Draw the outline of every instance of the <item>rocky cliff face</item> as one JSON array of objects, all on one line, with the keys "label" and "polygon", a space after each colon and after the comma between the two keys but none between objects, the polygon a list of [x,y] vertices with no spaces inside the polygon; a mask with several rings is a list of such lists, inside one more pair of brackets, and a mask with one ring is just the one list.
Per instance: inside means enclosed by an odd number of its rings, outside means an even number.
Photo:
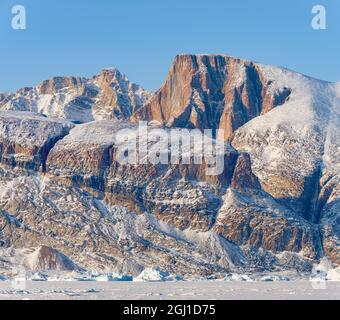
[{"label": "rocky cliff face", "polygon": [[248,245],[255,248],[262,248],[271,252],[277,253],[288,252],[299,252],[310,259],[315,260],[319,258],[322,251],[322,247],[318,227],[311,223],[298,217],[294,212],[280,206],[264,193],[258,191],[246,192],[241,192],[231,189],[225,194],[223,204],[218,214],[213,230],[230,241],[241,246]]},{"label": "rocky cliff face", "polygon": [[74,125],[66,121],[52,120],[42,117],[37,114],[22,112],[23,113],[11,112],[6,112],[0,111],[0,160],[1,164],[14,168],[18,166],[27,169],[39,171],[45,171],[46,167],[46,162],[47,156],[57,141],[63,138]]},{"label": "rocky cliff face", "polygon": [[151,94],[137,85],[130,82],[126,76],[122,74],[116,69],[107,69],[90,79],[77,77],[56,77],[45,81],[36,87],[32,88],[24,88],[13,94],[0,95],[0,109],[4,110],[37,112],[47,116],[66,119],[78,123],[82,123],[95,120],[110,119],[127,119],[148,100]]},{"label": "rocky cliff face", "polygon": [[234,131],[250,120],[260,115],[268,112],[277,106],[282,105],[289,97],[292,90],[288,87],[275,88],[273,83],[265,78],[259,66],[249,61],[242,60],[223,55],[179,55],[175,59],[164,85],[133,117],[133,121],[144,120],[156,120],[171,127],[193,127],[203,129],[224,129],[224,139],[229,140]]},{"label": "rocky cliff face", "polygon": [[[204,275],[238,271],[292,269],[309,272],[313,263],[325,255],[335,264],[340,264],[339,243],[340,233],[339,180],[339,158],[340,89],[338,85],[315,80],[285,69],[266,66],[224,56],[186,56],[177,56],[164,86],[143,107],[121,108],[114,118],[128,118],[136,109],[131,122],[114,119],[75,125],[65,120],[54,120],[32,113],[4,111],[0,112],[0,247],[5,248],[35,248],[43,246],[55,249],[68,257],[80,267],[137,274],[145,267],[158,266],[167,271],[183,274]],[[176,163],[143,163],[144,155],[137,154],[137,165],[119,162],[127,142],[118,138],[123,129],[127,137],[135,137],[140,128],[134,122],[139,120],[153,121],[136,141],[136,146],[148,144],[150,150],[158,156],[166,154],[168,159],[172,159],[171,143],[164,141],[160,149],[154,149],[161,126],[155,125],[154,120],[167,125],[165,132],[176,136],[187,135],[188,131],[171,127],[226,128],[227,134],[223,139],[223,170],[216,175],[208,175],[206,170],[212,166],[205,161],[187,164],[182,158]],[[50,95],[57,91],[81,87],[83,79],[70,78],[67,82],[56,80],[41,85],[42,94]],[[94,116],[97,107],[105,113],[102,106],[121,99],[116,94],[119,90],[109,85],[107,91],[95,94],[98,99],[91,108]],[[90,95],[94,87],[102,87],[120,77],[112,71],[106,71],[91,81],[93,85],[83,95]],[[129,87],[119,83],[122,92],[129,92]],[[210,139],[215,153],[217,149],[216,139]],[[107,101],[102,105],[97,101]]]},{"label": "rocky cliff face", "polygon": [[[66,138],[58,142],[49,155],[47,161],[48,174],[72,181],[80,185],[102,193],[108,203],[124,205],[137,212],[142,212],[146,211],[155,215],[165,222],[170,222],[177,227],[184,229],[190,227],[201,230],[209,230],[221,201],[218,196],[218,188],[228,186],[230,182],[237,157],[237,152],[230,147],[226,147],[223,153],[224,161],[224,168],[218,176],[211,176],[206,174],[207,167],[206,163],[196,164],[193,161],[189,164],[161,164],[123,164],[117,160],[120,144],[116,137],[117,132],[128,128],[132,133],[138,133],[138,127],[124,122],[101,121],[77,126]],[[148,127],[148,134],[150,141],[157,128]],[[192,181],[199,181],[207,183],[206,187],[198,186]],[[143,143],[144,136],[137,140],[137,143]],[[151,143],[148,148],[153,149]]]}]

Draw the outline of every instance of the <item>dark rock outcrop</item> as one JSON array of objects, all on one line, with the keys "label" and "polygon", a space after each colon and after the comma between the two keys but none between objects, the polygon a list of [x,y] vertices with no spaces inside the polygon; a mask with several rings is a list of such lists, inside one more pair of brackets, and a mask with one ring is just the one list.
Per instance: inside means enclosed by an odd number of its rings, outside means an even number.
[{"label": "dark rock outcrop", "polygon": [[233,176],[231,185],[233,188],[241,190],[246,189],[261,189],[261,186],[257,177],[253,174],[251,166],[251,160],[249,154],[243,153],[238,157],[237,161]]}]

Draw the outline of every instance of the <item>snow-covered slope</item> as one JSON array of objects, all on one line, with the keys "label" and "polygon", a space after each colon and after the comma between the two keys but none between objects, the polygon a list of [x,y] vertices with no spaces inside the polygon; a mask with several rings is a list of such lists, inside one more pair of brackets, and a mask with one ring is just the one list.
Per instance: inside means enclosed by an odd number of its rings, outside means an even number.
[{"label": "snow-covered slope", "polygon": [[254,119],[235,132],[232,145],[240,151],[248,152],[251,156],[253,170],[261,182],[263,189],[278,199],[290,198],[294,202],[301,202],[299,206],[293,208],[299,210],[305,214],[310,214],[309,207],[313,191],[319,178],[324,152],[324,147],[327,137],[332,134],[333,126],[329,124],[332,117],[334,121],[340,121],[336,117],[336,106],[334,102],[334,87],[329,83],[318,81],[284,69],[265,66],[261,66],[266,78],[274,83],[278,88],[288,86],[292,89],[289,101],[268,113]]},{"label": "snow-covered slope", "polygon": [[260,67],[266,78],[274,84],[276,88],[289,87],[292,91],[289,100],[281,106],[274,109],[270,112],[254,119],[236,131],[232,143],[237,150],[249,153],[251,157],[253,171],[260,181],[262,189],[287,207],[306,220],[318,225],[323,235],[324,251],[331,256],[335,261],[339,261],[339,217],[340,213],[339,196],[340,135],[339,137],[340,114],[339,85],[318,80],[281,68],[262,65]]}]

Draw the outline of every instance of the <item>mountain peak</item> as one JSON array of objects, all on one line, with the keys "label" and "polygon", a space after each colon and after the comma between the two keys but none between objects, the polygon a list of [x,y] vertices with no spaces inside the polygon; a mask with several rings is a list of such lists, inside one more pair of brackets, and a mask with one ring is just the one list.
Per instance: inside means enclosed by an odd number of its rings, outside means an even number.
[{"label": "mountain peak", "polygon": [[231,57],[225,54],[192,55],[188,54],[176,55],[165,82],[161,88],[133,117],[132,121],[147,120],[155,120],[168,126],[197,128],[202,129],[223,129],[225,133],[225,140],[229,140],[235,131],[250,120],[265,113],[282,104],[289,98],[291,91],[290,87],[274,88],[272,80],[266,78],[259,65],[249,61]]},{"label": "mountain peak", "polygon": [[[100,71],[99,75],[107,75],[111,75],[115,77],[123,78],[127,79],[127,76],[124,74],[120,72],[121,71],[114,67],[107,67],[109,68],[105,68]],[[94,76],[97,77],[98,75]]]}]

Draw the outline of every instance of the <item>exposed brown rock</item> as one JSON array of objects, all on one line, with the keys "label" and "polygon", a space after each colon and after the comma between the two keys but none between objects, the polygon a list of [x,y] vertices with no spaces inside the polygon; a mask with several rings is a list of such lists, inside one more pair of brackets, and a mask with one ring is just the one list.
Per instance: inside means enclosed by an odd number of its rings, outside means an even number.
[{"label": "exposed brown rock", "polygon": [[174,60],[165,83],[159,91],[132,117],[132,121],[145,120],[149,121],[154,120],[169,126],[186,127],[195,127],[201,129],[224,129],[224,140],[229,140],[234,131],[253,118],[269,111],[279,105],[283,104],[290,95],[290,89],[285,88],[280,92],[269,90],[271,83],[267,82],[257,65],[251,62],[234,58],[224,55],[179,55]]},{"label": "exposed brown rock", "polygon": [[[43,81],[41,85],[38,86],[38,90],[39,94],[46,95],[55,95],[59,91],[63,89],[66,90],[78,90],[80,95],[84,90],[85,88],[85,82],[82,78],[76,77],[55,77],[51,79]],[[21,92],[22,94],[25,92]]]},{"label": "exposed brown rock", "polygon": [[236,189],[242,190],[243,189],[261,189],[261,186],[258,179],[253,173],[251,167],[251,160],[249,154],[243,153],[238,157],[233,176],[231,186]]}]

